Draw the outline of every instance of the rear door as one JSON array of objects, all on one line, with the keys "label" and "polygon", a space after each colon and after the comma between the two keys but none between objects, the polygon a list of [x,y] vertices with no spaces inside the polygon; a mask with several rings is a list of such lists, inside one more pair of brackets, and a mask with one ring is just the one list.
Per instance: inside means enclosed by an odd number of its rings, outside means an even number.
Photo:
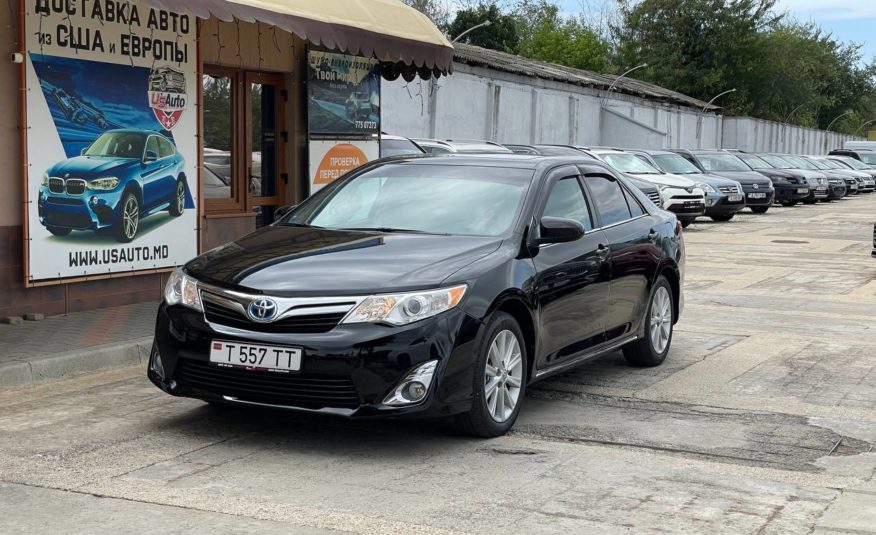
[{"label": "rear door", "polygon": [[609,246],[608,260],[611,276],[608,311],[605,320],[607,340],[619,338],[634,332],[647,304],[652,277],[656,271],[660,256],[657,246],[658,233],[654,221],[634,195],[610,173],[598,172],[585,172],[583,179],[587,192],[597,207],[601,226]]},{"label": "rear door", "polygon": [[587,201],[576,168],[568,167],[550,176],[542,200],[541,209],[537,211],[537,222],[543,216],[560,217],[577,220],[583,224],[586,232],[582,238],[573,242],[541,245],[533,258],[537,272],[534,288],[539,308],[540,345],[536,364],[541,368],[555,364],[604,341],[605,317],[608,307],[610,273],[607,261],[608,243],[603,232],[596,230],[592,205]]}]

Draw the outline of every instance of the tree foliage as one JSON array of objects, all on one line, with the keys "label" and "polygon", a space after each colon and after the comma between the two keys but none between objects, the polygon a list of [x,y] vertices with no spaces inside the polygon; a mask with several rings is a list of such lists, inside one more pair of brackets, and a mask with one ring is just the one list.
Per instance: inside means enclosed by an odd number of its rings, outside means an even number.
[{"label": "tree foliage", "polygon": [[454,39],[462,35],[471,28],[488,21],[491,25],[478,28],[468,33],[462,38],[463,42],[491,49],[513,53],[517,52],[520,41],[518,22],[514,16],[503,13],[495,1],[487,3],[481,3],[458,11],[455,17],[447,28],[447,34],[450,39]]}]

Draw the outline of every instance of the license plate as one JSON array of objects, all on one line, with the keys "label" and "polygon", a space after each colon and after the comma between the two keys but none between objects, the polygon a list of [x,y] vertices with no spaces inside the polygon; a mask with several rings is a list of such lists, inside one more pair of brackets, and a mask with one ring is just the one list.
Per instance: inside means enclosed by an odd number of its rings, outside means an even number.
[{"label": "license plate", "polygon": [[740,194],[734,194],[728,196],[728,202],[738,202],[743,200],[743,196]]},{"label": "license plate", "polygon": [[817,191],[827,191],[827,186],[818,186],[817,189]]},{"label": "license plate", "polygon": [[684,203],[684,207],[687,208],[694,208],[699,207],[704,205],[699,201],[685,201]]},{"label": "license plate", "polygon": [[798,194],[807,194],[809,193],[809,189],[807,188],[799,188],[797,191]]},{"label": "license plate", "polygon": [[213,341],[211,345],[210,362],[223,367],[229,367],[242,368],[250,370],[295,371],[300,371],[303,351],[299,348],[261,345],[237,342]]},{"label": "license plate", "polygon": [[754,199],[761,199],[766,198],[766,193],[750,193],[749,192],[748,197]]}]

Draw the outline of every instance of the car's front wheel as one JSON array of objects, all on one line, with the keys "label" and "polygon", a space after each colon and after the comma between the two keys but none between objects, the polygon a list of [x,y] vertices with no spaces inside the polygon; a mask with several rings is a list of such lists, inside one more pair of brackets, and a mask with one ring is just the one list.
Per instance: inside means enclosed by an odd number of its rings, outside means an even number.
[{"label": "car's front wheel", "polygon": [[718,222],[726,222],[731,220],[734,218],[735,214],[724,214],[722,215],[717,215],[711,216],[711,220]]},{"label": "car's front wheel", "polygon": [[769,207],[767,206],[752,206],[754,207],[750,207],[753,213],[762,214],[766,213],[769,209]]},{"label": "car's front wheel", "polygon": [[170,206],[168,210],[171,216],[176,217],[181,216],[185,209],[186,195],[185,182],[181,177],[177,182],[174,198],[170,201]]},{"label": "car's front wheel", "polygon": [[128,192],[123,196],[120,218],[115,227],[115,234],[116,240],[122,243],[128,243],[132,241],[136,235],[139,227],[140,211],[139,201],[134,193]]},{"label": "car's front wheel", "polygon": [[673,333],[674,315],[673,292],[666,278],[661,275],[657,280],[652,290],[649,304],[645,312],[644,337],[639,339],[624,346],[623,351],[627,363],[633,366],[648,367],[660,365],[665,359],[670,347]]},{"label": "car's front wheel", "polygon": [[72,231],[71,229],[67,228],[48,226],[47,229],[52,235],[57,236],[65,236],[69,235]]},{"label": "car's front wheel", "polygon": [[509,431],[518,417],[525,393],[527,371],[524,338],[517,322],[513,317],[505,313],[497,312],[490,320],[476,350],[472,406],[470,411],[457,417],[457,426],[466,433],[481,437],[494,437],[503,435]]}]

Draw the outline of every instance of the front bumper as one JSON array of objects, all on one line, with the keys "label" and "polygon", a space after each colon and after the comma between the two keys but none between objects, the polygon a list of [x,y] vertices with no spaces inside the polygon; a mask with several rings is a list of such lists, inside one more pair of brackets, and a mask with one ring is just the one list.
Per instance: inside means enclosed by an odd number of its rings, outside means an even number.
[{"label": "front bumper", "polygon": [[810,193],[803,200],[816,200],[827,199],[829,196],[829,190],[827,185],[809,185]]},{"label": "front bumper", "polygon": [[841,184],[830,184],[828,188],[828,199],[832,200],[836,200],[845,197],[847,189],[845,183]]},{"label": "front bumper", "polygon": [[775,196],[775,192],[774,188],[770,187],[769,188],[761,186],[755,189],[752,185],[743,184],[743,189],[745,196],[745,202],[748,207],[757,206],[770,206],[773,204]]},{"label": "front bumper", "polygon": [[51,193],[47,187],[41,187],[38,199],[38,209],[39,221],[43,226],[50,227],[66,228],[76,230],[94,230],[111,227],[117,219],[117,211],[122,194],[121,187],[117,191],[101,192],[97,193],[88,191],[81,195],[71,195],[64,193]]},{"label": "front bumper", "polygon": [[810,190],[809,186],[804,184],[802,185],[787,183],[774,183],[775,197],[775,201],[780,203],[787,202],[798,202],[807,198],[810,194]]},{"label": "front bumper", "polygon": [[717,216],[734,214],[744,209],[746,205],[744,195],[740,195],[740,199],[736,201],[730,201],[728,194],[719,192],[707,194],[706,201],[705,216]]},{"label": "front bumper", "polygon": [[[208,323],[202,313],[180,306],[169,307],[163,302],[158,311],[153,352],[160,354],[165,379],[160,378],[151,365],[147,376],[160,389],[175,396],[276,407],[351,417],[396,416],[441,417],[465,411],[471,406],[473,379],[474,340],[482,324],[458,308],[434,317],[401,327],[366,324],[340,325],[326,333],[286,334],[255,332]],[[283,374],[238,368],[230,369],[215,366],[209,363],[209,350],[214,340],[295,347],[303,351],[300,371]],[[439,361],[429,391],[423,401],[408,406],[388,406],[381,403],[411,369],[431,360]]]}]

